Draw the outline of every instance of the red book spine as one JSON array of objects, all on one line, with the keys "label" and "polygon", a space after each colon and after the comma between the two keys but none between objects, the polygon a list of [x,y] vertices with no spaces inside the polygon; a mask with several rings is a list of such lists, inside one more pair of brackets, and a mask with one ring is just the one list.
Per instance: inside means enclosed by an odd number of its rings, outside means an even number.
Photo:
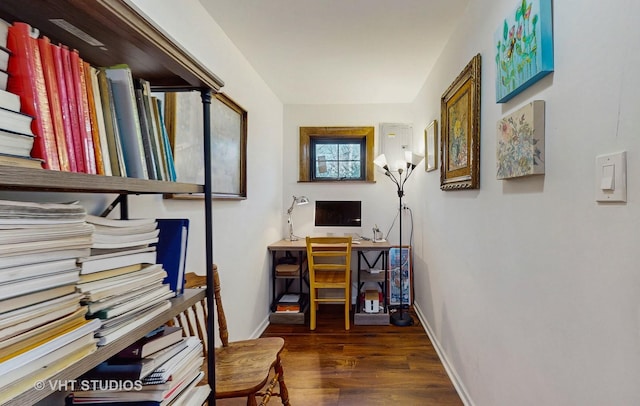
[{"label": "red book spine", "polygon": [[69,102],[67,94],[67,87],[65,81],[65,77],[61,52],[61,48],[54,44],[50,44],[53,58],[59,94],[59,98],[61,105],[62,116],[67,154],[69,162],[70,171],[74,172],[78,172],[74,147],[74,143],[71,119],[69,108]]},{"label": "red book spine", "polygon": [[77,50],[73,50],[71,53],[72,71],[75,78],[76,97],[78,105],[78,115],[80,124],[84,150],[85,167],[86,173],[93,174],[97,173],[95,153],[93,138],[93,134],[89,110],[87,91],[84,69],[83,60],[81,59]]},{"label": "red book spine", "polygon": [[43,70],[49,105],[51,113],[52,124],[55,135],[56,144],[60,166],[60,170],[65,171],[70,171],[70,168],[66,143],[65,133],[62,115],[62,111],[54,65],[49,38],[45,36],[37,40],[42,63]]},{"label": "red book spine", "polygon": [[31,28],[27,23],[16,22],[8,28],[7,46],[11,51],[13,55],[9,58],[7,91],[20,95],[21,103],[21,111],[33,117],[32,128],[35,135],[34,145],[31,155],[44,160],[44,169],[60,170],[59,162],[53,127],[48,103],[46,87],[38,48],[36,39],[30,36]]},{"label": "red book spine", "polygon": [[65,83],[67,91],[67,95],[69,111],[71,121],[74,152],[78,172],[86,172],[86,168],[84,160],[84,152],[81,134],[76,95],[74,87],[74,80],[72,72],[71,53],[67,47],[61,44],[61,53],[63,65],[63,70],[65,77]]}]

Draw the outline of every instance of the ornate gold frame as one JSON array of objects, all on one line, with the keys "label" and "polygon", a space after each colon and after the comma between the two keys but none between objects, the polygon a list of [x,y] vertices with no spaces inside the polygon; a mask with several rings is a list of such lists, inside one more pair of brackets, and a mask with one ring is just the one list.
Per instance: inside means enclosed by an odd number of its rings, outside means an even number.
[{"label": "ornate gold frame", "polygon": [[477,53],[444,93],[441,100],[441,190],[479,189],[480,139],[480,106],[481,84],[481,56]]}]

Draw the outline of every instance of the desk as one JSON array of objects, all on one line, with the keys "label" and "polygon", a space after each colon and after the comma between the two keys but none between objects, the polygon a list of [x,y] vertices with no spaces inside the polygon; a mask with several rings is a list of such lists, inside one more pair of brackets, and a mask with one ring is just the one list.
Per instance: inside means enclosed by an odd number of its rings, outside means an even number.
[{"label": "desk", "polygon": [[[386,241],[382,242],[373,242],[369,240],[359,240],[352,244],[352,251],[357,252],[357,292],[354,324],[388,324],[387,305],[383,306],[382,322],[376,322],[371,318],[377,315],[361,313],[360,291],[365,282],[377,282],[381,288],[385,305],[387,301],[387,274],[389,249],[393,246]],[[274,311],[278,296],[276,290],[276,279],[287,279],[286,290],[291,286],[291,280],[299,278],[299,292],[302,293],[303,287],[303,281],[308,283],[304,278],[306,271],[305,267],[306,249],[306,239],[291,241],[285,239],[269,244],[268,249],[271,253],[272,284],[271,297],[271,311]],[[287,255],[297,256],[297,262],[300,266],[296,275],[282,276],[277,276],[276,271],[279,257]],[[370,274],[365,270],[375,267],[381,260],[381,269],[386,270],[378,274]],[[366,256],[366,252],[379,252],[374,260],[370,261]],[[363,270],[362,261],[366,264],[367,268]]]}]

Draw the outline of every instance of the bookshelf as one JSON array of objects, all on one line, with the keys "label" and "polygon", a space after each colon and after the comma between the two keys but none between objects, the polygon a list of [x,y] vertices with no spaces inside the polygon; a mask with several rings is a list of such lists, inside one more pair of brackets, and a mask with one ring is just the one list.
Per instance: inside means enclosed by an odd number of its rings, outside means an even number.
[{"label": "bookshelf", "polygon": [[[115,193],[124,197],[137,194],[171,194],[204,193],[206,265],[207,274],[213,268],[212,247],[212,214],[211,203],[209,106],[212,93],[216,92],[224,85],[221,80],[169,37],[162,29],[146,19],[144,15],[126,0],[3,0],[0,4],[0,18],[10,22],[23,21],[37,28],[53,42],[65,44],[71,49],[77,49],[85,61],[96,67],[125,63],[130,67],[133,77],[142,78],[150,82],[153,91],[200,90],[203,96],[205,165],[205,184],[203,185],[53,171],[0,165],[0,189],[6,190],[69,193]],[[150,321],[139,326],[129,334],[113,343],[100,348],[95,352],[50,378],[54,380],[74,379],[205,297],[210,304],[214,303],[212,286],[204,290],[189,290],[182,296],[172,300],[172,307]],[[47,397],[53,391],[30,388],[6,404],[11,405],[32,404]],[[208,363],[209,386],[215,387],[215,362],[211,358]],[[209,311],[208,330],[213,332],[213,311]],[[214,348],[214,334],[208,333],[208,348]],[[213,405],[215,390],[211,390],[210,401]],[[127,216],[125,204],[123,210],[123,216]]]}]

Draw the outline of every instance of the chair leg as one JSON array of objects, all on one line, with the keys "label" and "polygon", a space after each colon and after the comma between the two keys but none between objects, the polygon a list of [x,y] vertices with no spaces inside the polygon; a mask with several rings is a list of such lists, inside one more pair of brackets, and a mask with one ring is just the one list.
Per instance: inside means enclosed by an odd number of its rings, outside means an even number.
[{"label": "chair leg", "polygon": [[252,394],[247,397],[247,406],[257,406],[257,404],[255,394]]},{"label": "chair leg", "polygon": [[316,326],[316,312],[317,308],[316,295],[316,291],[315,289],[311,289],[310,296],[310,330],[315,330]]},{"label": "chair leg", "polygon": [[275,370],[278,375],[279,390],[281,401],[284,406],[290,406],[288,391],[284,379],[284,372],[279,355],[275,366]]},{"label": "chair leg", "polygon": [[349,330],[350,328],[350,302],[349,289],[348,289],[346,290],[345,291],[345,330]]}]

